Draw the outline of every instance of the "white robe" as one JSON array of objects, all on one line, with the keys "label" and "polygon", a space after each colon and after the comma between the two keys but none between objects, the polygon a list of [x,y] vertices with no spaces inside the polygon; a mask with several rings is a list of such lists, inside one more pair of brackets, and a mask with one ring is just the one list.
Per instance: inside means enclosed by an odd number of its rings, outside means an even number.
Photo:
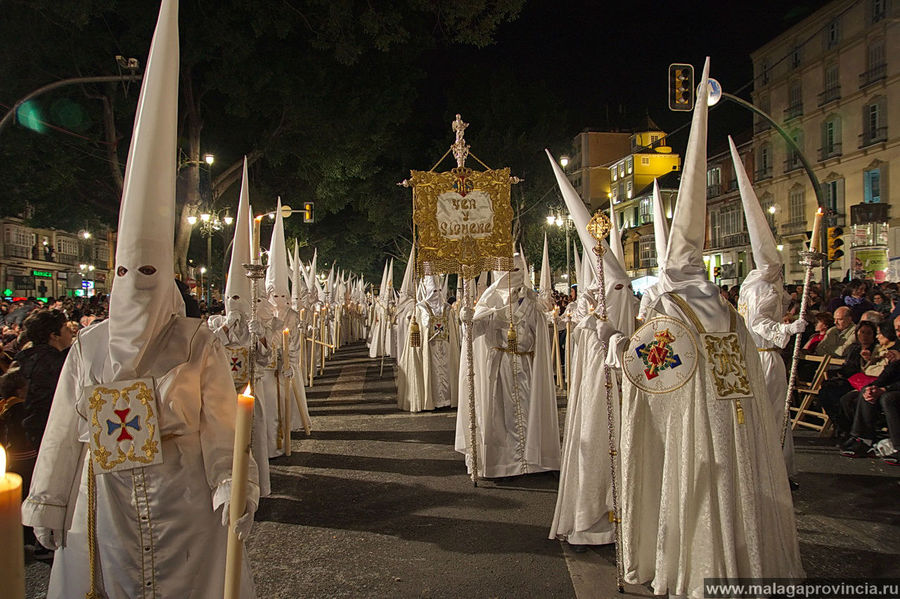
[{"label": "white robe", "polygon": [[[785,401],[787,392],[787,372],[780,351],[770,351],[774,349],[779,350],[786,346],[791,337],[787,324],[781,322],[784,312],[782,286],[777,286],[762,279],[757,278],[749,283],[742,284],[740,292],[739,311],[744,317],[751,337],[758,348],[767,350],[759,352],[766,383],[767,397],[771,403],[779,445],[781,440],[781,431],[784,424]],[[789,430],[784,436],[784,446],[781,448],[789,477],[795,475],[793,436]]]},{"label": "white robe", "polygon": [[392,338],[392,318],[388,306],[380,301],[375,304],[374,319],[369,347],[369,354],[370,358],[377,358],[383,356],[389,356],[393,355]]},{"label": "white robe", "polygon": [[[141,375],[154,377],[158,394],[158,416],[164,463],[147,467],[96,475],[96,519],[98,554],[104,588],[109,599],[143,597],[223,597],[226,533],[213,500],[214,490],[231,476],[236,398],[224,349],[200,320],[174,316],[153,342],[154,363]],[[58,383],[27,501],[22,505],[25,525],[65,530],[64,545],[56,551],[47,596],[51,598],[83,597],[89,588],[87,529],[88,409],[84,387],[113,380],[108,354],[108,320],[82,331],[69,353]],[[254,597],[253,579],[244,557],[241,597]],[[251,459],[248,495],[255,504],[258,500],[256,464]]]},{"label": "white robe", "polygon": [[[268,433],[266,422],[265,401],[255,401],[254,405],[251,438],[251,449],[258,468],[258,479],[261,498],[270,496],[271,490],[270,473],[268,461]],[[241,320],[230,327],[226,327],[226,315],[215,315],[210,317],[207,323],[210,329],[224,347],[230,361],[231,350],[250,347],[251,338],[246,321],[242,316]],[[236,392],[241,393],[243,389],[243,385],[236,385]],[[255,369],[255,373],[260,373],[259,369]],[[259,374],[255,375],[258,383]]]},{"label": "white robe", "polygon": [[[770,403],[763,396],[765,381],[756,348],[741,318],[736,318],[736,329],[754,396],[742,400],[744,424],[737,423],[735,401],[716,399],[713,383],[703,351],[698,351],[697,370],[682,388],[663,394],[647,394],[624,379],[620,455],[622,466],[621,519],[625,581],[634,584],[650,583],[654,593],[702,598],[704,578],[802,578],[804,574],[800,560],[791,494],[777,443]],[[692,296],[688,287],[681,296],[693,308],[707,332],[728,331],[730,316],[718,297]],[[651,307],[647,320],[662,313],[681,320],[700,340],[698,332],[666,292]]]},{"label": "white robe", "polygon": [[[479,475],[487,478],[502,477],[560,469],[560,446],[557,407],[552,372],[546,319],[533,291],[524,289],[522,298],[516,296],[517,304],[514,309],[519,352],[534,351],[534,356],[514,355],[498,350],[507,346],[507,331],[509,323],[509,301],[505,276],[483,295],[476,308],[473,326],[474,339],[475,397]],[[472,463],[468,445],[470,440],[466,350],[464,346],[460,362],[460,400],[457,418],[455,449],[466,456],[467,467],[471,473]],[[518,287],[513,287],[513,293],[517,294]]]},{"label": "white robe", "polygon": [[446,407],[455,407],[458,402],[459,368],[459,335],[455,312],[445,303],[434,308],[428,302],[420,302],[416,307],[416,316],[420,329],[420,347],[412,347],[407,336],[403,353],[398,365],[398,405],[401,409],[417,412]]},{"label": "white robe", "polygon": [[[606,352],[601,352],[601,343],[597,333],[598,319],[591,313],[572,332],[573,351],[571,368],[570,393],[567,401],[566,420],[558,496],[549,538],[565,540],[572,544],[600,545],[614,542],[614,530],[608,516],[614,505],[610,477],[609,435],[605,373]],[[613,407],[614,443],[618,443],[619,411],[619,386],[616,373],[610,372],[612,385],[609,397]]]}]

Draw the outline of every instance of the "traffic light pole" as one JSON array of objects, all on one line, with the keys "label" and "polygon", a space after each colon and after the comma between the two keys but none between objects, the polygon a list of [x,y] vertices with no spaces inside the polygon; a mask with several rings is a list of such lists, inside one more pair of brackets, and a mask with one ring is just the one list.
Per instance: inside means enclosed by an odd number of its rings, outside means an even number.
[{"label": "traffic light pole", "polygon": [[[825,205],[821,184],[814,172],[810,163],[793,138],[769,115],[751,103],[723,91],[721,96],[749,110],[758,115],[771,125],[781,136],[787,144],[797,155],[812,184],[818,206],[830,220],[832,216]],[[828,271],[830,262],[823,259],[822,266],[822,284],[823,290],[828,287],[829,279]],[[820,247],[827,247],[827,227],[823,227],[821,231]]]}]

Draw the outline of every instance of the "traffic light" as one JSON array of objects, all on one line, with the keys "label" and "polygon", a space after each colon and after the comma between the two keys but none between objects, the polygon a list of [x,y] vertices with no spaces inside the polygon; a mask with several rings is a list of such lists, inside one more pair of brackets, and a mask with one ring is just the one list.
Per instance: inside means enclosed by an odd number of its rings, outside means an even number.
[{"label": "traffic light", "polygon": [[673,111],[690,111],[693,109],[695,96],[694,71],[693,66],[689,64],[674,63],[669,66],[668,87],[668,95],[669,109]]},{"label": "traffic light", "polygon": [[827,227],[827,258],[830,260],[838,260],[844,255],[844,251],[841,249],[844,243],[842,239],[843,229],[840,227]]},{"label": "traffic light", "polygon": [[714,266],[714,279],[719,279],[721,275],[721,268],[720,266],[716,266],[715,268]]},{"label": "traffic light", "polygon": [[303,223],[310,223],[314,222],[314,202],[304,202],[303,219]]}]

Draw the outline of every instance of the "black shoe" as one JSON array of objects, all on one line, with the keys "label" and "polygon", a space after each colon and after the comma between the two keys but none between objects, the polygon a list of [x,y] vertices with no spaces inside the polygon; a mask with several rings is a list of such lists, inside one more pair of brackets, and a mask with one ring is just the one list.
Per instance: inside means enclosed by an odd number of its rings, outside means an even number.
[{"label": "black shoe", "polygon": [[52,562],[54,557],[54,551],[46,548],[39,544],[37,544],[33,552],[33,558],[39,561],[46,562]]},{"label": "black shoe", "polygon": [[857,438],[852,436],[847,436],[842,442],[837,445],[839,449],[843,450],[851,447],[856,444]]},{"label": "black shoe", "polygon": [[796,491],[800,488],[800,484],[796,481],[793,479],[789,479],[789,483],[791,491]]},{"label": "black shoe", "polygon": [[588,551],[588,547],[584,545],[573,544],[569,544],[569,545],[573,552],[578,554],[585,553]]},{"label": "black shoe", "polygon": [[845,457],[856,458],[862,458],[870,456],[872,448],[870,445],[858,438],[854,438],[853,443],[849,445],[841,451],[841,455]]},{"label": "black shoe", "polygon": [[900,449],[888,455],[882,457],[883,461],[887,464],[896,466],[900,465]]}]

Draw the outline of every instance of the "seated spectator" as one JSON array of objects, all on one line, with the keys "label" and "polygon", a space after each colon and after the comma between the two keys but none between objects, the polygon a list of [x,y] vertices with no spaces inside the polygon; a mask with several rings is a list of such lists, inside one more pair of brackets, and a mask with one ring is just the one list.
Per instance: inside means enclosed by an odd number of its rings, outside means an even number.
[{"label": "seated spectator", "polygon": [[876,310],[869,310],[861,315],[860,322],[866,321],[871,322],[877,325],[881,323],[884,319],[884,315],[880,311]]},{"label": "seated spectator", "polygon": [[849,379],[866,369],[877,346],[876,339],[877,330],[874,324],[867,321],[861,321],[855,331],[856,342],[847,349],[844,365],[823,382],[817,397],[820,406],[828,414],[835,429],[836,442],[840,444],[847,440],[852,423],[853,414],[845,414],[842,408],[841,397],[855,390]]},{"label": "seated spectator", "polygon": [[872,293],[871,300],[876,310],[885,315],[889,314],[891,312],[892,308],[891,304],[886,295],[881,291],[875,291]]},{"label": "seated spectator", "polygon": [[844,353],[847,349],[855,341],[852,314],[850,308],[846,306],[841,306],[834,313],[834,326],[828,329],[823,338],[815,348],[815,353],[822,356],[829,355],[836,357],[843,357]]},{"label": "seated spectator", "polygon": [[851,312],[851,316],[853,323],[858,322],[864,312],[875,309],[875,305],[866,298],[866,285],[864,281],[857,279],[847,284],[841,297],[834,298],[825,309],[834,313],[837,321],[837,310],[842,306],[850,307]]},{"label": "seated spectator", "polygon": [[830,313],[824,312],[819,312],[815,317],[814,333],[802,348],[807,352],[817,353],[816,350],[818,346],[825,337],[826,333],[834,326],[834,321]]},{"label": "seated spectator", "polygon": [[[854,398],[846,396],[849,404],[855,400],[854,415],[850,439],[843,447],[841,454],[847,457],[859,457],[874,456],[872,446],[875,441],[880,419],[883,415],[887,422],[888,433],[895,452],[884,457],[885,462],[892,465],[900,465],[900,352],[893,349],[887,349],[882,353],[885,364],[881,373],[873,382],[865,386]],[[900,328],[900,317],[893,322],[894,337],[896,343],[896,334]],[[889,341],[883,329],[879,333]]]}]

